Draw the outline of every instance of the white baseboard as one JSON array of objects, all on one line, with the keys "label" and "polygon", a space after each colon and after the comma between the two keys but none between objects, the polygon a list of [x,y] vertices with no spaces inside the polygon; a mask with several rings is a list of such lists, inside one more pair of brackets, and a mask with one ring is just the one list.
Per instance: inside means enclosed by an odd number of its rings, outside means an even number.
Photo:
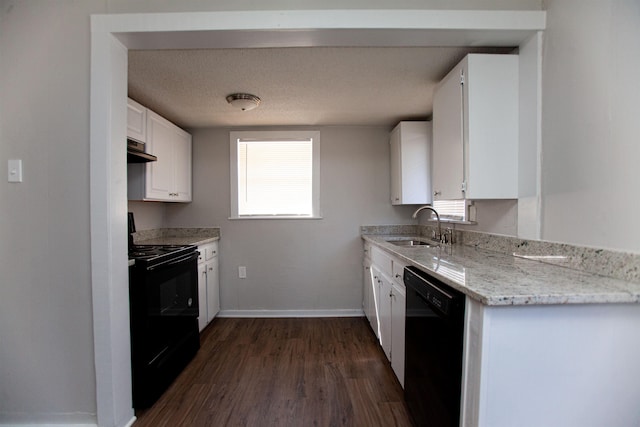
[{"label": "white baseboard", "polygon": [[235,318],[309,318],[332,317],[364,317],[364,312],[360,309],[344,309],[340,310],[223,310],[218,313],[218,317]]},{"label": "white baseboard", "polygon": [[[59,427],[63,426],[68,427],[98,427],[98,424],[92,423],[75,423],[70,421],[68,422],[57,422],[53,423],[49,422],[37,423],[6,423],[0,419],[0,427]],[[122,427],[131,427],[136,420],[136,417],[134,416]]]},{"label": "white baseboard", "polygon": [[53,424],[49,423],[35,423],[25,424],[21,423],[15,424],[7,424],[0,422],[0,427],[59,427],[63,426],[68,427],[98,427],[98,424],[76,423],[78,424],[70,423],[64,423],[66,424],[56,423]]}]

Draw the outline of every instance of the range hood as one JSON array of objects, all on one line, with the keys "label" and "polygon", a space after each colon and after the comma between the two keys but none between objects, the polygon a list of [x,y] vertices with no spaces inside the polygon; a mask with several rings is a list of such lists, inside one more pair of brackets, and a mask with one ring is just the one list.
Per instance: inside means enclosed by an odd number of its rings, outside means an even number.
[{"label": "range hood", "polygon": [[127,163],[144,163],[153,161],[157,161],[157,157],[153,155],[149,154],[145,152],[145,144],[131,139],[127,139]]}]

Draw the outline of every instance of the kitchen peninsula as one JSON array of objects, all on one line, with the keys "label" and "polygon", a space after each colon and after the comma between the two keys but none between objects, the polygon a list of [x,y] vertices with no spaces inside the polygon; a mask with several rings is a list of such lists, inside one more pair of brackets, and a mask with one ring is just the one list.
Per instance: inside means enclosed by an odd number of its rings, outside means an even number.
[{"label": "kitchen peninsula", "polygon": [[400,265],[415,266],[465,294],[466,305],[461,406],[461,425],[480,426],[597,426],[608,425],[625,426],[638,425],[640,418],[637,403],[640,399],[640,332],[640,284],[635,281],[622,280],[536,261],[526,252],[526,243],[518,256],[461,244],[405,247],[392,244],[393,239],[406,238],[425,239],[426,232],[407,236],[401,228],[392,230],[392,234],[371,234],[376,228],[363,227],[365,251],[381,252]]}]

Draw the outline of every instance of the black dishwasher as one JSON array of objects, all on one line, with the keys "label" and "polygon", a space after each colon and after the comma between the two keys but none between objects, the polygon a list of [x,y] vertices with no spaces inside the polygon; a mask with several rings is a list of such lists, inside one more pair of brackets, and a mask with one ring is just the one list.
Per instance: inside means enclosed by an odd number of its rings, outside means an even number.
[{"label": "black dishwasher", "polygon": [[465,295],[417,268],[407,267],[404,271],[404,281],[406,288],[405,377],[405,399],[416,426],[445,427],[459,427],[460,415],[465,299]]}]

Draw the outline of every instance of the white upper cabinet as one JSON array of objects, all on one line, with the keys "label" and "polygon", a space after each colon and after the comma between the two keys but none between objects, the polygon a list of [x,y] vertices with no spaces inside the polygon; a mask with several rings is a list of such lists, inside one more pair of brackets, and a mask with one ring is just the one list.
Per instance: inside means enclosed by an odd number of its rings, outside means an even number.
[{"label": "white upper cabinet", "polygon": [[439,83],[434,92],[433,111],[432,182],[434,200],[469,199],[513,199],[518,197],[518,129],[519,123],[518,100],[518,55],[469,54]]},{"label": "white upper cabinet", "polygon": [[159,160],[142,164],[128,164],[128,200],[162,201],[175,202],[191,202],[192,173],[191,156],[192,144],[191,135],[149,109],[146,109],[146,151],[156,156]]},{"label": "white upper cabinet", "polygon": [[146,134],[146,126],[147,110],[145,107],[131,99],[128,99],[127,108],[127,138],[133,139],[145,143],[147,139]]},{"label": "white upper cabinet", "polygon": [[391,132],[390,140],[391,200],[392,205],[417,204],[426,204],[431,203],[431,190],[429,169],[431,145],[431,122],[421,121],[401,122]]}]

